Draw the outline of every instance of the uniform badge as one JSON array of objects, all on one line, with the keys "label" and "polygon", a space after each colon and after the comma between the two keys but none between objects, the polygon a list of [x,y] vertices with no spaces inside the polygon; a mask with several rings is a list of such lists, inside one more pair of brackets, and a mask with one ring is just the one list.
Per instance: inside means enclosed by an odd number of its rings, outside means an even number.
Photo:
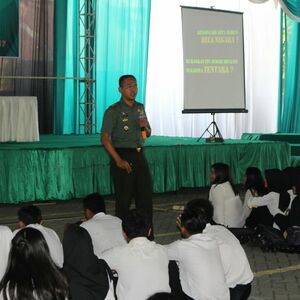
[{"label": "uniform badge", "polygon": [[137,113],[138,112],[140,116],[144,116],[145,114],[144,110],[142,109],[137,109]]},{"label": "uniform badge", "polygon": [[122,114],[122,122],[128,122],[128,114],[124,112],[120,113]]},{"label": "uniform badge", "polygon": [[124,131],[126,132],[130,129],[129,128],[126,124],[124,127]]}]

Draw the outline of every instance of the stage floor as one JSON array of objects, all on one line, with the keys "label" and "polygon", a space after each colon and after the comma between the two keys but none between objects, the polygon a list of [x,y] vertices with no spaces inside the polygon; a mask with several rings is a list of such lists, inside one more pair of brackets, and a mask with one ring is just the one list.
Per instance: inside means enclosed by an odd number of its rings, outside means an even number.
[{"label": "stage floor", "polygon": [[[109,164],[109,158],[100,142],[100,135],[87,136],[81,135],[43,135],[40,142],[24,143],[0,143],[0,203],[14,203],[41,200],[63,200],[83,197],[88,194],[97,191],[105,195],[114,193],[110,175]],[[284,168],[290,164],[290,148],[289,144],[282,142],[254,141],[242,140],[226,140],[222,143],[206,143],[204,139],[198,142],[196,138],[154,136],[146,141],[145,152],[153,179],[153,192],[158,193],[172,191],[176,191],[183,187],[190,188],[208,186],[209,180],[210,166],[216,162],[224,162],[231,166],[234,183],[240,183],[247,167],[256,166],[263,170],[270,168]]]}]

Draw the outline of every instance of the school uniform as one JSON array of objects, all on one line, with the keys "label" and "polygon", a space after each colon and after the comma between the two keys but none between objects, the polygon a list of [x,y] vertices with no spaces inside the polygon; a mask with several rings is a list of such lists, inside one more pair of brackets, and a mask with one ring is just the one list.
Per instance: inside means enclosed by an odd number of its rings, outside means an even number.
[{"label": "school uniform", "polygon": [[244,216],[243,205],[239,197],[240,196],[235,195],[230,183],[228,181],[221,184],[213,184],[209,192],[209,198],[214,208],[214,213],[213,218],[214,222],[225,226],[239,228],[244,226],[245,218]]},{"label": "school uniform", "polygon": [[118,281],[116,289],[116,292],[118,300],[145,300],[152,295],[159,292],[170,292],[168,270],[168,264],[169,262],[166,249],[162,246],[150,241],[145,237],[138,237],[131,240],[128,244],[114,248],[103,253],[103,259],[107,262],[111,269],[116,271],[118,274]]},{"label": "school uniform", "polygon": [[[40,224],[30,224],[25,227],[28,227],[36,229],[40,231],[45,239],[47,244],[49,248],[50,255],[55,264],[60,268],[64,267],[63,266],[64,259],[63,252],[63,248],[60,240],[56,232],[52,229],[44,226]],[[21,229],[19,229],[13,232],[14,237]]]},{"label": "school uniform", "polygon": [[230,298],[229,294],[229,290],[227,286],[219,248],[215,240],[203,234],[195,234],[186,239],[176,241],[166,246],[168,256],[170,261],[176,261],[179,269],[179,276],[183,292],[189,297],[196,300],[225,300]]},{"label": "school uniform", "polygon": [[126,244],[126,240],[123,236],[122,231],[121,220],[118,218],[101,212],[96,214],[89,220],[82,223],[81,226],[87,230],[91,237],[93,245],[95,255],[100,258],[101,258],[103,252],[117,246],[120,246]]},{"label": "school uniform", "polygon": [[254,208],[248,206],[248,200],[254,197],[258,197],[257,193],[253,195],[250,189],[248,189],[245,195],[243,207],[244,207],[245,223],[246,227],[251,228],[256,228],[258,224],[262,224],[268,226],[273,226],[273,221],[274,219],[272,215],[271,215],[267,206],[262,206]]},{"label": "school uniform", "polygon": [[0,263],[0,280],[2,279],[7,267],[9,252],[10,252],[11,242],[13,236],[11,230],[6,226],[0,226],[0,258],[1,256]]},{"label": "school uniform", "polygon": [[237,238],[227,229],[224,226],[207,224],[205,229],[204,229],[202,234],[215,240],[216,240],[219,247],[221,258],[222,264],[224,269],[226,282],[227,286],[231,289],[231,293],[234,293],[234,289],[239,285],[238,289],[244,288],[245,293],[249,292],[250,293],[243,298],[245,299],[250,294],[251,288],[251,283],[253,279],[253,275],[245,252]]}]

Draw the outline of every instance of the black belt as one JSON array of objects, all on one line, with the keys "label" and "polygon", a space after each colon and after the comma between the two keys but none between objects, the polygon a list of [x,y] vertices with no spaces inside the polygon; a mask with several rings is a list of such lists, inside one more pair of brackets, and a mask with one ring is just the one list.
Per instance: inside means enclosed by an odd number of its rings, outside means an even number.
[{"label": "black belt", "polygon": [[115,148],[117,152],[130,153],[138,153],[143,152],[143,148],[142,147],[139,147],[135,148]]}]

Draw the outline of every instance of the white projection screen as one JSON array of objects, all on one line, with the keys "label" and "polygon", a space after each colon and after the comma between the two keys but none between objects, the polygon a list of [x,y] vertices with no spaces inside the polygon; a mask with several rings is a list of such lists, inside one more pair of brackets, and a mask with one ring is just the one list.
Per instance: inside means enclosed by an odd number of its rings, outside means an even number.
[{"label": "white projection screen", "polygon": [[247,112],[245,100],[244,56],[243,23],[243,14],[239,12],[181,6],[182,18],[183,49],[184,63],[184,108],[183,113],[203,113],[226,112]]}]

